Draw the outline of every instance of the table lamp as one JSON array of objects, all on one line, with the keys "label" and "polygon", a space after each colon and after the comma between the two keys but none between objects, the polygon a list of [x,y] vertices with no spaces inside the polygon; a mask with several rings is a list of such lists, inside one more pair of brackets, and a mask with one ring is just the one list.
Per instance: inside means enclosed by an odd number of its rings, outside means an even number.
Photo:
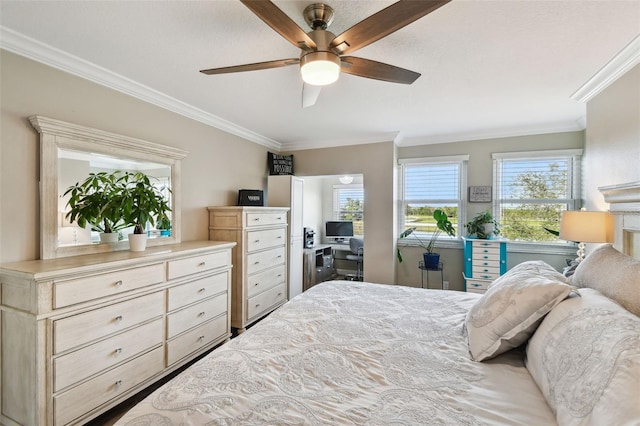
[{"label": "table lamp", "polygon": [[585,245],[586,242],[595,243],[608,243],[613,242],[613,215],[608,212],[598,211],[563,211],[561,219],[559,237],[564,240],[579,242],[576,262],[580,262],[584,259]]}]

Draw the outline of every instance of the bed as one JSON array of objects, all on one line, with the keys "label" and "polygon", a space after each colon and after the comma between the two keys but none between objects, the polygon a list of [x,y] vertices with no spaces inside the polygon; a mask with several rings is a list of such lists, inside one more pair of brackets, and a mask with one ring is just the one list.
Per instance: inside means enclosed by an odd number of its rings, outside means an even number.
[{"label": "bed", "polygon": [[[485,295],[348,281],[323,282],[296,297],[244,333],[221,346],[145,398],[122,417],[116,425],[443,425],[640,425],[640,262],[608,244],[588,255],[569,280],[542,261],[520,263],[494,282]],[[631,229],[618,219],[619,228],[625,233]]]}]

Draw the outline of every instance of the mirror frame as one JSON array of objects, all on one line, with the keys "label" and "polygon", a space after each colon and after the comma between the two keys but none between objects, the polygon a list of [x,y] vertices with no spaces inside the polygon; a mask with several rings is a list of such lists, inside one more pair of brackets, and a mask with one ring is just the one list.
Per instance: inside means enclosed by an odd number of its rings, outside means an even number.
[{"label": "mirror frame", "polygon": [[103,131],[37,115],[29,117],[30,122],[40,135],[40,259],[48,259],[121,250],[127,250],[129,246],[127,240],[112,244],[92,244],[73,246],[58,246],[58,199],[61,194],[58,193],[58,148],[103,154],[123,158],[165,164],[171,167],[172,209],[172,234],[168,237],[148,239],[147,246],[153,246],[177,243],[181,242],[181,197],[180,192],[181,160],[187,156],[187,151],[142,140]]}]

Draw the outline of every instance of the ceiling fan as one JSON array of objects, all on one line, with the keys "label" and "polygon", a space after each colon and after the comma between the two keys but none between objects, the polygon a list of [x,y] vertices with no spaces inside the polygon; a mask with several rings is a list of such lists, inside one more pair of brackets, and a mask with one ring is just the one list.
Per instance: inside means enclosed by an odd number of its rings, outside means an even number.
[{"label": "ceiling fan", "polygon": [[368,45],[419,19],[452,0],[401,0],[363,20],[337,36],[326,29],[333,20],[334,12],[330,6],[322,3],[315,3],[306,7],[303,13],[305,20],[312,29],[308,34],[270,0],[241,0],[241,2],[268,25],[295,46],[301,49],[300,57],[202,70],[200,72],[209,75],[267,69],[299,64],[303,81],[303,107],[314,105],[321,87],[336,82],[341,71],[353,75],[390,82],[405,84],[411,84],[419,77],[419,73],[391,65],[367,59],[351,56],[344,56]]}]

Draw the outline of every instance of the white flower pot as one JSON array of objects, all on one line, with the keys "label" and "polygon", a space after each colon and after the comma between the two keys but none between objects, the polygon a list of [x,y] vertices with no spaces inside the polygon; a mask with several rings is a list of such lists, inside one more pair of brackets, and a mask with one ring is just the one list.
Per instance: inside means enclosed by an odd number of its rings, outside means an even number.
[{"label": "white flower pot", "polygon": [[117,232],[113,233],[100,233],[100,239],[101,243],[117,243],[118,241],[118,237],[119,237]]},{"label": "white flower pot", "polygon": [[134,233],[128,235],[130,251],[138,252],[145,251],[146,247],[147,239],[147,234],[132,234]]}]

